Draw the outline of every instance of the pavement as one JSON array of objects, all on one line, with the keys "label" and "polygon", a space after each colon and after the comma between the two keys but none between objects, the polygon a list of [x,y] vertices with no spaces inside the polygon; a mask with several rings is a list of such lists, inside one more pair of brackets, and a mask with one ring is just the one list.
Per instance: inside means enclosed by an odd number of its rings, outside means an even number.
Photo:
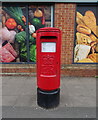
[{"label": "pavement", "polygon": [[51,109],[44,109],[38,106],[37,103],[37,92],[36,77],[26,76],[2,76],[2,94],[0,94],[0,98],[2,95],[2,117],[5,118],[96,118],[96,78],[94,77],[61,77],[61,83],[60,90],[61,88],[60,97],[60,103],[58,107]]}]

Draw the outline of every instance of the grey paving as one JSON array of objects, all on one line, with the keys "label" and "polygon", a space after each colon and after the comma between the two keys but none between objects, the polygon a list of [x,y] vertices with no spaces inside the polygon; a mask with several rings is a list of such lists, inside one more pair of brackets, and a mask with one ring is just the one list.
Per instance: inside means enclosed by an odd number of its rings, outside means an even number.
[{"label": "grey paving", "polygon": [[2,103],[3,107],[2,111],[4,119],[5,118],[95,118],[96,116],[96,78],[92,77],[61,77],[61,87],[60,100],[60,104],[57,108],[48,110],[41,108],[37,105],[37,102],[36,97],[37,99],[36,91],[37,87],[36,82],[37,84],[36,77],[22,76],[5,76],[3,77],[2,78]]}]

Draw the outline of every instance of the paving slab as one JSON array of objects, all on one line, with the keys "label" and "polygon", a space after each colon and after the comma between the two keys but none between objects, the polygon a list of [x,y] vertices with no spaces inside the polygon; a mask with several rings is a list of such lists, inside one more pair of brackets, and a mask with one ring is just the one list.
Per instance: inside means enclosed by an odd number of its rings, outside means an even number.
[{"label": "paving slab", "polygon": [[16,107],[7,106],[3,107],[3,118],[96,118],[96,108],[92,108],[82,107],[78,108],[80,107],[60,107],[57,109],[47,110],[37,107],[38,108],[34,107],[33,108],[31,107]]},{"label": "paving slab", "polygon": [[37,105],[37,87],[36,82],[37,84],[36,77],[22,76],[3,76],[2,79],[2,102],[3,108],[2,106],[3,117],[6,118],[95,118],[96,116],[96,78],[92,77],[61,77],[61,84],[60,101],[60,105],[56,108],[47,110],[42,108]]}]

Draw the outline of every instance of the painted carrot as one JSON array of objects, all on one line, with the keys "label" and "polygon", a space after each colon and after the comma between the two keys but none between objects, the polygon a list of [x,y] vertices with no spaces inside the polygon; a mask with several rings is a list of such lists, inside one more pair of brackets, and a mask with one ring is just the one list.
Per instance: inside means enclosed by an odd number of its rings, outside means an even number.
[{"label": "painted carrot", "polygon": [[26,17],[24,16],[22,16],[22,20],[26,25]]}]

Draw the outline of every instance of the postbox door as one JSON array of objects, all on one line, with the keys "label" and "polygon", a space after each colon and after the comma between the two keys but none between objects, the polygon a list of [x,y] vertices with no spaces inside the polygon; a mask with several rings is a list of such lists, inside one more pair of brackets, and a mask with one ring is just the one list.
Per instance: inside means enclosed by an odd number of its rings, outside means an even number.
[{"label": "postbox door", "polygon": [[56,76],[57,68],[56,62],[57,64],[56,54],[54,53],[42,53],[41,56],[41,69],[40,74],[41,76],[45,76],[49,77]]}]

